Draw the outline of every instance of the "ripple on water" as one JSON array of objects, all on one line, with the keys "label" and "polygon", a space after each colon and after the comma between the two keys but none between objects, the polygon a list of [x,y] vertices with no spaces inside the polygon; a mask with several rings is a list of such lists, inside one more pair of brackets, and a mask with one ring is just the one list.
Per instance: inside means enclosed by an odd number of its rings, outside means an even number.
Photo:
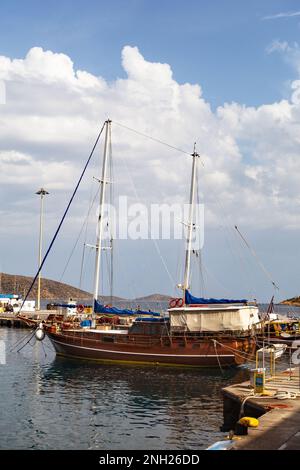
[{"label": "ripple on water", "polygon": [[0,393],[2,408],[0,427],[2,449],[183,449],[203,449],[224,434],[218,432],[222,422],[222,401],[219,389],[229,383],[245,380],[248,374],[247,369],[227,371],[223,377],[218,370],[204,370],[127,366],[108,366],[71,360],[56,358],[49,343],[45,343],[46,356],[40,343],[28,346],[19,353],[12,353],[8,351],[24,335],[29,334],[27,330],[0,330],[0,338],[5,340],[7,353],[7,365],[0,367],[1,388]]}]

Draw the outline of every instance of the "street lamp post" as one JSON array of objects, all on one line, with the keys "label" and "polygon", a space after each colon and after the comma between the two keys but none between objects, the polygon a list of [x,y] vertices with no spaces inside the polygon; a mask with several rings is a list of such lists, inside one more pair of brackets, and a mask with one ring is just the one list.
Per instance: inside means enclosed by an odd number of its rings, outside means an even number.
[{"label": "street lamp post", "polygon": [[[39,242],[39,255],[38,268],[40,269],[41,264],[42,260],[42,247],[43,227],[43,208],[44,196],[50,194],[45,189],[41,188],[36,194],[40,196],[40,201],[41,199],[40,206],[40,221]],[[41,284],[41,272],[39,272],[38,278],[38,282],[37,303],[37,309],[39,312],[40,308],[40,304]]]}]

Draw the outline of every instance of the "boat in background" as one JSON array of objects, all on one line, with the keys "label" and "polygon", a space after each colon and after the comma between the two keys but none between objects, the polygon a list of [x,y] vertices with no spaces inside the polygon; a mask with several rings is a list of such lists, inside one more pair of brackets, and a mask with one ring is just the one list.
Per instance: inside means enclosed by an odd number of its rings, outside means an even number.
[{"label": "boat in background", "polygon": [[264,322],[264,331],[262,335],[258,335],[258,341],[261,345],[263,340],[267,344],[280,344],[282,343],[286,345],[291,346],[294,341],[300,341],[300,319],[291,319],[287,318],[285,319],[272,320]]},{"label": "boat in background", "polygon": [[287,346],[287,345],[281,342],[282,343],[274,344],[269,344],[266,346],[264,346],[256,351],[256,355],[262,354],[265,358],[271,358],[275,359],[275,360],[279,358],[286,352]]},{"label": "boat in background", "polygon": [[0,314],[3,313],[17,313],[21,310],[20,309],[22,305],[22,312],[31,313],[35,312],[35,301],[29,300],[28,299],[25,303],[19,295],[15,294],[0,294]]}]

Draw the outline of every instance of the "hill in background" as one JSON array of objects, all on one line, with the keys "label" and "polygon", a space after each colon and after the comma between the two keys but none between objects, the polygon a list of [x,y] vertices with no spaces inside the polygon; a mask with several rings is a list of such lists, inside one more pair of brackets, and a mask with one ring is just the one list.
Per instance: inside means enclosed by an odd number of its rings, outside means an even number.
[{"label": "hill in background", "polygon": [[281,304],[285,305],[289,305],[300,306],[300,297],[298,297],[300,296],[296,297],[282,301]]},{"label": "hill in background", "polygon": [[170,300],[171,296],[160,294],[151,294],[151,295],[140,297],[135,299],[135,301],[139,302],[167,302]]},{"label": "hill in background", "polygon": [[[75,300],[88,300],[91,302],[92,298],[92,294],[74,287],[67,284],[52,280],[42,278],[41,285],[41,299],[48,300],[67,300],[71,298]],[[33,280],[33,277],[18,275],[13,275],[4,273],[0,273],[0,293],[5,294],[17,294],[23,297],[25,296]],[[160,302],[169,301],[170,296],[158,294],[154,294],[139,298],[130,301],[134,303],[149,302]],[[30,300],[35,300],[37,297],[37,280],[28,298]],[[113,298],[113,302],[130,302],[129,300],[114,296]],[[105,296],[102,300],[106,303],[110,303],[110,296]]]},{"label": "hill in background", "polygon": [[[41,285],[41,298],[50,300],[59,299],[65,299],[71,298],[75,300],[78,299],[91,299],[91,294],[85,291],[76,288],[66,284],[51,280],[42,278]],[[33,280],[33,277],[0,273],[0,293],[7,294],[17,294],[23,297],[25,296]],[[37,297],[37,281],[36,281],[28,298],[29,299],[34,301]]]}]

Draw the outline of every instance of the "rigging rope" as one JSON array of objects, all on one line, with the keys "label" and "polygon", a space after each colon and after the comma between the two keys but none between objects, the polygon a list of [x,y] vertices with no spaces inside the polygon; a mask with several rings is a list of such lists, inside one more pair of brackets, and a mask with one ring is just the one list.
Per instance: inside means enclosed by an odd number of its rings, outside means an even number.
[{"label": "rigging rope", "polygon": [[125,125],[117,122],[115,121],[113,121],[113,123],[128,130],[137,134],[141,136],[149,139],[153,141],[161,144],[175,150],[187,155],[191,156],[190,152],[185,151],[172,145],[153,137],[136,130]]},{"label": "rigging rope", "polygon": [[83,274],[84,268],[85,254],[86,240],[83,245],[82,255],[80,271],[79,285],[79,289],[82,289]]},{"label": "rigging rope", "polygon": [[[107,212],[107,220],[105,226],[107,232],[107,236],[109,237],[108,243],[101,248],[104,250],[104,254],[103,258],[105,259],[106,263],[108,282],[107,280],[110,293],[110,298],[109,302],[111,306],[113,303],[113,229],[112,208],[114,200],[113,191],[113,168],[112,149],[111,126],[109,127],[108,142],[108,167],[109,167],[107,179],[110,185],[109,195],[109,199],[106,203],[108,209]],[[102,265],[102,279],[104,279],[104,268]]]},{"label": "rigging rope", "polygon": [[[159,139],[155,138],[137,130],[123,124],[113,121],[114,123],[115,124],[121,127],[137,134],[143,137],[151,140],[160,144],[189,156],[191,156],[191,153],[179,148],[172,145]],[[152,240],[155,246],[156,250],[169,277],[173,286],[176,285],[174,280],[171,274],[161,253],[157,242],[154,239]],[[134,192],[135,190],[137,200],[140,200],[137,196],[136,188],[134,186]],[[203,162],[202,158],[200,159],[202,166],[204,166],[204,162]],[[126,165],[126,167],[128,173],[128,169]]]},{"label": "rigging rope", "polygon": [[275,289],[279,290],[279,288],[275,283],[273,280],[271,275],[267,270],[260,260],[257,254],[244,237],[236,225],[235,224],[235,229],[250,251],[256,259],[259,265],[268,278],[271,282]]},{"label": "rigging rope", "polygon": [[105,121],[97,137],[87,161],[82,172],[65,211],[57,229],[47,250],[36,274],[28,290],[18,313],[19,315],[34,285],[42,269],[49,254],[56,239],[65,219],[71,205],[79,187],[88,166],[93,155],[102,133],[106,124]]},{"label": "rigging rope", "polygon": [[[236,245],[236,253],[239,260],[242,268],[241,272],[244,276],[245,280],[245,285],[248,285],[248,290],[249,298],[253,299],[257,297],[255,293],[257,286],[254,280],[254,274],[252,270],[252,266],[249,260],[246,256],[242,240],[238,238],[238,242]],[[236,240],[236,235],[234,227],[228,227],[228,233],[232,234],[233,232],[233,236]],[[255,279],[256,281],[256,276]]]},{"label": "rigging rope", "polygon": [[[164,258],[162,255],[157,242],[158,241],[153,238],[152,240],[156,250],[166,271],[171,282],[171,285],[174,286],[175,282],[175,281],[168,268]],[[141,199],[140,199],[136,188],[132,179],[132,177],[126,162],[124,158],[122,157],[123,164],[126,170],[130,180],[130,182],[132,186],[136,200],[140,203]],[[143,212],[142,216],[145,217],[145,215]]]},{"label": "rigging rope", "polygon": [[85,250],[87,247],[86,243],[85,245],[84,243],[82,259],[81,263],[80,282],[80,290],[82,287],[85,274],[84,269],[85,269],[85,265],[88,265],[90,262],[90,257],[92,250],[92,248],[90,247],[87,255],[85,254]]},{"label": "rigging rope", "polygon": [[[199,246],[199,248],[198,252],[195,252],[196,258],[198,257],[199,280],[200,288],[200,292],[202,292],[202,297],[205,297],[205,290],[206,292],[205,285],[205,281],[204,277],[202,261],[203,259],[202,250],[203,246]],[[196,195],[197,207],[200,208],[200,204],[199,183],[199,170],[197,166],[196,173]],[[202,228],[204,232],[204,230],[204,225]],[[202,240],[202,244],[203,242],[205,240]],[[199,223],[201,222],[199,219]]]},{"label": "rigging rope", "polygon": [[99,187],[89,207],[88,212],[85,218],[78,235],[74,245],[71,251],[64,269],[59,281],[60,282],[61,282],[64,276],[69,264],[72,257],[79,241],[85,226],[87,228],[89,216],[95,202],[96,198],[97,197],[99,193],[100,187]]},{"label": "rigging rope", "polygon": [[[258,263],[260,267],[266,275],[267,277],[270,281],[273,286],[275,291],[277,290],[278,292],[280,291],[282,295],[284,294],[283,290],[279,288],[273,280],[271,275],[260,260],[257,254],[253,248],[250,245],[240,231],[236,225],[235,224],[235,229],[236,231],[239,235],[241,239],[247,247],[251,253]],[[290,305],[290,310],[296,317],[297,315],[297,311],[295,310],[294,309],[293,305]]]},{"label": "rigging rope", "polygon": [[[80,272],[79,285],[79,289],[82,289],[82,285],[84,272],[85,250],[87,241],[87,236],[89,223],[89,219],[87,219],[85,229],[85,233],[83,245],[82,255]],[[94,200],[92,203],[92,190],[93,186],[91,184],[90,201],[89,207],[91,207],[92,204],[93,206]],[[98,187],[97,195],[100,188]],[[90,212],[91,211],[87,212],[90,213]]]},{"label": "rigging rope", "polygon": [[[114,259],[113,254],[114,256],[113,230],[111,225],[112,221],[109,226],[110,234],[110,280],[109,278],[110,284],[110,301],[111,305],[113,304],[114,284],[114,269],[113,271],[114,263]],[[114,202],[114,183],[113,161],[112,146],[111,125],[109,128],[109,158],[110,164],[109,168],[110,172],[109,179],[110,177],[110,209]],[[112,220],[111,209],[110,211],[110,215],[109,219]]]}]

